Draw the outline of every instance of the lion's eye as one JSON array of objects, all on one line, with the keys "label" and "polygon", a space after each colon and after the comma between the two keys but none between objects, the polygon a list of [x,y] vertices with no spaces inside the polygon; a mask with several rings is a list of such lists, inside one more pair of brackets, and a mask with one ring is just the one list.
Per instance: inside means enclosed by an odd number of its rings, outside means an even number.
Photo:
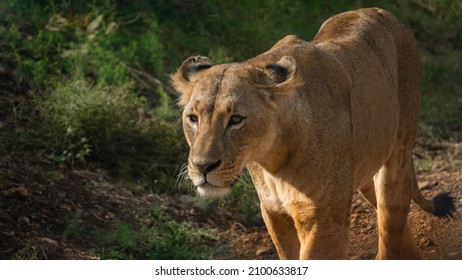
[{"label": "lion's eye", "polygon": [[197,123],[198,121],[198,117],[196,115],[192,114],[188,116],[189,120],[194,123]]},{"label": "lion's eye", "polygon": [[238,115],[232,115],[227,126],[228,127],[235,125],[237,125],[241,123],[245,118],[245,117]]}]

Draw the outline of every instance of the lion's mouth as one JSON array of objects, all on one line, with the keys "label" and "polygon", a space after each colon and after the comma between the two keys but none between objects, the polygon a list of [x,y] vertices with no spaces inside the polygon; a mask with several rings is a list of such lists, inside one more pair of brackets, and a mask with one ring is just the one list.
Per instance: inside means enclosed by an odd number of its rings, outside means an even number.
[{"label": "lion's mouth", "polygon": [[196,187],[200,195],[204,196],[215,197],[223,196],[229,193],[231,186],[216,186],[209,183],[205,183]]},{"label": "lion's mouth", "polygon": [[238,173],[231,177],[228,177],[228,180],[217,180],[216,176],[211,178],[208,173],[205,175],[201,173],[190,173],[190,177],[193,183],[196,187],[199,194],[203,196],[215,197],[219,196],[223,196],[229,193],[230,189],[239,181],[240,175],[242,173]]}]

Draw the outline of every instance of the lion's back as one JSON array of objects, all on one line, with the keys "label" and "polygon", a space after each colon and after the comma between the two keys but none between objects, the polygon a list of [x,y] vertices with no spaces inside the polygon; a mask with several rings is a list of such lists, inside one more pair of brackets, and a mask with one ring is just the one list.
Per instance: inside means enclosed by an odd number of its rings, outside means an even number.
[{"label": "lion's back", "polygon": [[369,8],[339,14],[326,21],[322,26],[313,41],[315,45],[334,55],[342,64],[346,68],[352,82],[350,105],[354,132],[354,141],[356,180],[357,184],[369,179],[384,163],[389,157],[397,139],[401,139],[403,145],[409,145],[415,135],[419,108],[419,87],[420,67],[418,53],[415,40],[410,31],[388,12],[377,8]]}]

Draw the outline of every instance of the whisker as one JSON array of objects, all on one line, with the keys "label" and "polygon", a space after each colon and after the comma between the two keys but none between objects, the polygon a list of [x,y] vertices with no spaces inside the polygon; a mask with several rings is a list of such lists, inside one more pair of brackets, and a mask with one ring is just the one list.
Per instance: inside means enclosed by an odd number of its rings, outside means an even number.
[{"label": "whisker", "polygon": [[192,185],[188,172],[187,164],[183,164],[180,169],[178,176],[177,174],[176,185],[178,191],[181,191],[182,186],[187,186],[192,187]]}]

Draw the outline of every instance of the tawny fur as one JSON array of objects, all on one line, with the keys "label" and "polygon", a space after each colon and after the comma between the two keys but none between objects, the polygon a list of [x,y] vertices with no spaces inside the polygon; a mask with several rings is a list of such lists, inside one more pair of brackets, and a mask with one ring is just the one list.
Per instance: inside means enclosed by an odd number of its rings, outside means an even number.
[{"label": "tawny fur", "polygon": [[294,36],[286,36],[265,53],[241,63],[214,65],[207,57],[189,57],[172,77],[172,83],[181,94],[179,103],[184,106],[183,127],[190,149],[188,169],[191,180],[203,195],[221,195],[226,193],[246,166],[249,170],[259,196],[262,215],[281,259],[339,259],[343,257],[349,240],[350,210],[353,191],[359,191],[377,209],[379,236],[378,259],[420,258],[407,219],[411,198],[426,211],[435,212],[435,203],[424,198],[418,189],[411,154],[418,124],[420,64],[416,43],[410,31],[384,10],[373,8],[348,12],[332,17],[325,22],[312,42],[303,41]]}]

